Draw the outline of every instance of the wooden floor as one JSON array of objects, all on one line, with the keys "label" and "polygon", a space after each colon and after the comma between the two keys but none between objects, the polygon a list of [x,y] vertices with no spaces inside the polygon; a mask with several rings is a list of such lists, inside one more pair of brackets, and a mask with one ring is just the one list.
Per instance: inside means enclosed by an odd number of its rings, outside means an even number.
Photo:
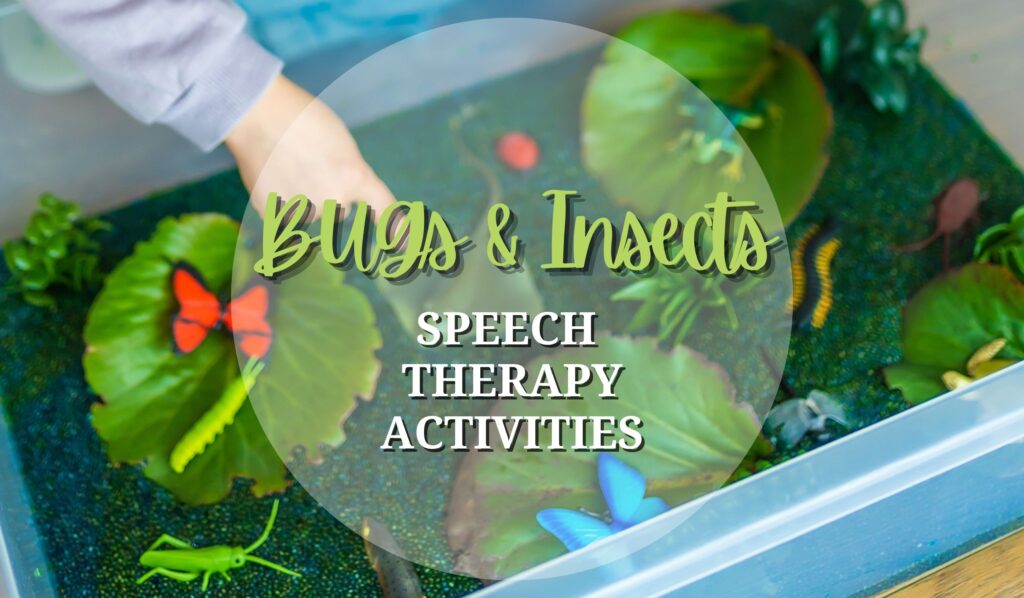
[{"label": "wooden floor", "polygon": [[1024,96],[1024,12],[1021,0],[905,0],[908,6],[909,18],[913,25],[923,24],[928,28],[929,35],[923,49],[923,60],[946,84],[953,93],[961,97],[994,138],[1014,157],[1018,165],[1024,164],[1024,119],[1021,115]]},{"label": "wooden floor", "polygon": [[889,598],[1016,598],[1024,595],[1024,529],[984,546],[939,568],[883,594]]}]

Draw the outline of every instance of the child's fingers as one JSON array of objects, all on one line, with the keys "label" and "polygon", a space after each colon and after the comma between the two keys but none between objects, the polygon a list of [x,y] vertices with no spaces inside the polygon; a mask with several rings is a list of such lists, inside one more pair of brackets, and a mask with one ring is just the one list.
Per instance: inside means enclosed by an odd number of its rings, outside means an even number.
[{"label": "child's fingers", "polygon": [[375,218],[379,217],[383,210],[395,202],[395,198],[384,182],[374,175],[372,179],[366,184],[359,194],[352,198],[353,200],[366,202],[372,210]]}]

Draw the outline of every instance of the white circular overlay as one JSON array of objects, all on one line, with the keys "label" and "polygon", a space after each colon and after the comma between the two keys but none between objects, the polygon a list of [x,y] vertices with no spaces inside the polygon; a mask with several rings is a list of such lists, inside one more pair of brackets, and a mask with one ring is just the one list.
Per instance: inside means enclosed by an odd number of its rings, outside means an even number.
[{"label": "white circular overlay", "polygon": [[[273,342],[249,394],[266,434],[299,484],[341,522],[383,548],[427,567],[494,580],[597,542],[615,542],[633,526],[722,486],[742,464],[775,397],[789,342],[791,279],[788,254],[780,238],[770,247],[768,262],[754,272],[722,273],[740,260],[752,222],[767,240],[785,235],[771,190],[741,136],[733,109],[717,105],[667,64],[600,32],[562,23],[528,19],[493,19],[445,26],[397,43],[338,76],[282,138],[256,185],[255,204],[276,192],[283,208],[298,193],[315,203],[346,196],[346,167],[307,154],[332,144],[309,141],[328,109],[348,123],[366,161],[404,207],[388,227],[363,219],[365,239],[349,244],[360,216],[345,199],[331,248],[313,243],[296,266],[267,280],[253,266],[267,252],[267,221],[251,206],[244,217],[234,272],[234,289],[265,284],[271,296],[266,316]],[[381,262],[443,245],[444,229],[469,240],[458,246],[456,266],[425,258],[403,276],[388,279]],[[236,323],[237,354],[243,367],[252,358]],[[496,228],[499,240],[518,239],[515,250],[491,252]],[[308,215],[303,231],[322,236],[324,223]],[[693,266],[718,254],[714,269]],[[493,258],[515,257],[499,268]],[[680,255],[679,266],[662,265]]]}]

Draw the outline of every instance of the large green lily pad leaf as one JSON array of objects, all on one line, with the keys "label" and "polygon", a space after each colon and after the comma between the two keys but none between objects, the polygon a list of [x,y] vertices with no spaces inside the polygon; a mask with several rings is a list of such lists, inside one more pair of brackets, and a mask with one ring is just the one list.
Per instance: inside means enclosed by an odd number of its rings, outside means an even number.
[{"label": "large green lily pad leaf", "polygon": [[285,468],[264,435],[248,403],[218,439],[178,475],[168,464],[170,451],[239,373],[233,345],[228,335],[213,334],[192,353],[179,356],[172,351],[170,321],[177,306],[169,284],[174,262],[189,261],[203,276],[212,289],[224,290],[230,281],[238,224],[221,215],[196,215],[161,221],[153,238],[138,245],[136,251],[111,273],[90,311],[85,330],[86,353],[83,362],[88,383],[103,400],[93,408],[93,424],[105,442],[112,462],[143,462],[145,475],[173,492],[180,499],[189,503],[212,503],[227,495],[233,475],[256,479],[254,492],[261,494],[282,490],[286,486]]},{"label": "large green lily pad leaf", "polygon": [[769,107],[768,124],[760,129],[739,129],[748,147],[755,157],[772,190],[783,222],[789,224],[796,218],[817,187],[828,161],[824,147],[833,126],[833,116],[822,81],[808,59],[794,48],[779,43],[777,47],[778,66],[774,73],[759,90],[758,94]]},{"label": "large green lily pad leaf", "polygon": [[[106,444],[112,463],[144,463],[144,474],[189,504],[214,503],[228,494],[234,476],[254,479],[253,492],[259,495],[283,490],[287,484],[286,469],[265,434],[251,404],[247,402],[221,434],[179,474],[168,465],[172,449],[240,373],[233,341],[223,330],[213,331],[194,352],[178,356],[172,349],[169,324],[178,306],[169,285],[174,262],[187,261],[201,274],[211,290],[225,297],[230,285],[239,225],[228,217],[214,214],[200,214],[166,219],[159,224],[156,233],[111,273],[90,311],[85,330],[86,351],[84,364],[87,381],[103,401],[93,408],[93,425]],[[347,403],[332,401],[330,411],[309,412],[312,432],[322,433],[321,443],[340,442],[340,420],[351,408],[356,392],[352,390]],[[289,359],[303,359],[316,352],[317,346],[298,347],[284,335],[273,347],[268,357],[269,366],[257,382],[257,388],[269,373],[284,366],[274,363],[276,356],[287,352]],[[374,365],[373,350],[379,343],[379,335],[368,334],[354,343]],[[368,367],[363,376],[353,378],[372,389],[378,368]],[[357,291],[351,290],[348,302],[358,307],[368,301]],[[341,397],[349,387],[335,388],[333,398]],[[365,320],[365,311],[353,310]],[[333,425],[320,425],[333,417]],[[317,361],[307,361],[313,369]]]},{"label": "large green lily pad leaf", "polygon": [[[745,103],[752,92],[771,74],[776,64],[772,52],[773,36],[769,28],[763,25],[738,25],[725,16],[713,13],[690,11],[672,11],[642,16],[617,33],[618,38],[653,55],[699,86],[711,97],[734,103]],[[622,51],[624,46],[611,44],[607,60],[614,61],[624,57],[613,53]]]},{"label": "large green lily pad leaf", "polygon": [[[669,352],[660,351],[654,338],[599,337],[597,349],[564,349],[532,362],[527,368],[535,375],[543,363],[551,364],[561,383],[565,383],[564,363],[620,363],[626,366],[615,389],[619,400],[601,400],[597,384],[583,390],[584,400],[565,401],[502,401],[493,414],[497,415],[641,416],[645,446],[640,452],[616,454],[648,478],[648,496],[659,496],[673,506],[716,489],[734,471],[759,433],[760,426],[750,407],[735,402],[734,389],[723,369],[696,352],[679,345]],[[596,452],[529,452],[519,449],[511,454],[483,452],[469,454],[460,465],[449,501],[452,506],[447,521],[449,542],[454,552],[479,561],[460,563],[464,570],[493,571],[496,576],[506,576],[564,553],[563,545],[539,526],[535,518],[539,510],[556,507],[580,509],[599,514],[608,511],[596,482]]]},{"label": "large green lily pad leaf", "polygon": [[903,342],[903,362],[885,369],[885,376],[890,387],[900,389],[908,402],[916,404],[944,393],[946,389],[940,379],[945,371],[963,371],[966,363],[975,351],[996,338],[1008,340],[1004,353],[1007,357],[1024,358],[1024,285],[1005,267],[985,264],[971,264],[932,281],[918,292],[906,307],[902,336]]},{"label": "large green lily pad leaf", "polygon": [[289,452],[300,447],[304,457],[312,461],[320,461],[325,446],[337,447],[346,439],[341,425],[356,406],[356,398],[372,400],[381,366],[374,352],[383,345],[370,300],[361,290],[344,282],[343,273],[315,255],[300,273],[275,286],[271,322],[275,330],[275,339],[268,367],[251,392],[251,399],[267,435],[277,449]]},{"label": "large green lily pad leaf", "polygon": [[[582,104],[582,142],[584,163],[618,203],[650,218],[666,211],[687,212],[689,199],[703,203],[723,190],[739,197],[764,197],[770,188],[784,224],[791,222],[810,198],[828,161],[824,148],[832,126],[832,115],[822,82],[809,62],[796,50],[772,39],[770,32],[762,27],[737,25],[723,17],[696,12],[677,11],[646,17],[626,28],[606,49],[601,63],[593,70]],[[726,147],[717,160],[696,159],[692,145],[679,140],[695,133],[719,139]],[[761,115],[761,126],[736,126],[737,135],[712,102]],[[746,154],[738,171],[726,169],[729,159]],[[763,179],[750,158],[750,154],[758,161]]]}]

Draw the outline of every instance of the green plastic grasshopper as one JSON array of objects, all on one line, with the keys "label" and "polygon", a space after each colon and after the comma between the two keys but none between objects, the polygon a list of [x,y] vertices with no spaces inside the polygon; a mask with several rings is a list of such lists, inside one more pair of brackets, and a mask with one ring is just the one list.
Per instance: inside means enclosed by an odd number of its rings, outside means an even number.
[{"label": "green plastic grasshopper", "polygon": [[[140,564],[151,569],[136,581],[139,585],[154,575],[159,574],[181,582],[190,582],[202,575],[202,591],[207,590],[211,576],[215,573],[221,574],[226,580],[231,581],[228,570],[240,568],[249,561],[295,577],[301,577],[301,574],[250,554],[257,549],[267,540],[272,530],[278,511],[279,501],[275,500],[264,531],[255,542],[245,548],[221,545],[203,548],[194,548],[187,542],[166,534],[160,536],[139,559]],[[156,550],[166,544],[172,549]]]}]

